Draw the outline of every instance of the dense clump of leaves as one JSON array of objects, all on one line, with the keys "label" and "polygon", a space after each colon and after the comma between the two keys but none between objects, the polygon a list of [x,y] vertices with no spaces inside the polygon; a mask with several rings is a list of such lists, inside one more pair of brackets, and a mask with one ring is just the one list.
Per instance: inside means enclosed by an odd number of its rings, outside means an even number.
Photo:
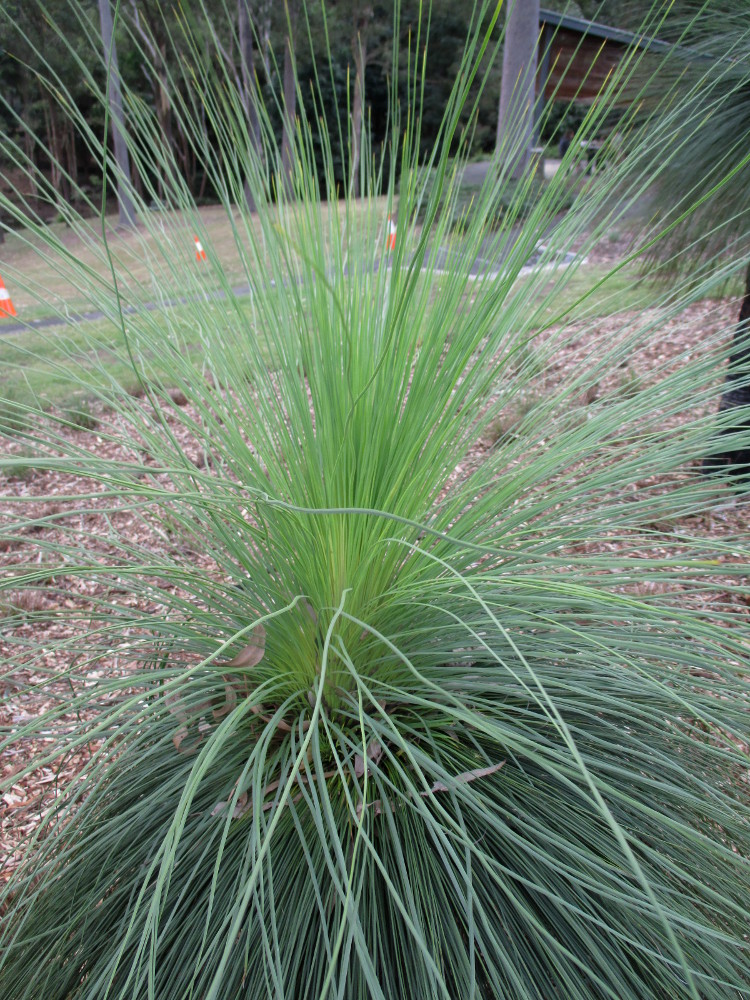
[{"label": "dense clump of leaves", "polygon": [[[575,302],[575,329],[562,299],[574,271],[556,266],[573,244],[605,235],[644,189],[636,168],[663,142],[658,134],[626,164],[592,180],[561,222],[564,176],[546,188],[520,224],[523,184],[501,230],[486,236],[509,184],[501,165],[487,178],[460,239],[450,222],[466,145],[457,133],[471,90],[492,53],[497,25],[482,19],[469,36],[426,191],[419,161],[420,72],[410,74],[409,116],[393,120],[388,159],[364,147],[362,200],[318,189],[314,164],[327,135],[300,119],[292,175],[284,177],[267,114],[261,156],[249,138],[240,99],[186,30],[178,43],[201,103],[180,106],[184,130],[207,114],[214,139],[197,126],[189,134],[223,201],[250,294],[238,293],[162,146],[147,109],[129,102],[131,157],[159,168],[180,214],[141,212],[140,244],[150,280],[135,280],[108,241],[71,216],[80,243],[112,268],[104,279],[40,230],[44,248],[121,330],[141,394],[125,398],[103,364],[77,370],[70,379],[109,407],[96,433],[119,448],[114,458],[67,432],[70,420],[31,414],[23,435],[34,448],[33,467],[86,477],[91,495],[62,497],[38,544],[88,603],[35,622],[64,628],[40,644],[21,615],[5,619],[12,655],[6,675],[23,693],[48,695],[48,711],[4,733],[3,748],[33,741],[38,753],[26,772],[88,749],[86,763],[24,846],[25,858],[1,893],[0,994],[9,998],[469,997],[735,1000],[748,992],[749,805],[746,789],[747,623],[719,601],[707,614],[698,598],[712,587],[719,563],[727,589],[748,596],[742,539],[718,543],[682,531],[665,551],[652,525],[706,508],[717,488],[685,472],[710,437],[710,423],[695,408],[716,398],[715,359],[687,356],[634,391],[593,405],[597,382],[651,345],[665,321],[710,287],[696,283],[632,318],[519,417],[482,463],[470,463],[474,443],[524,397],[586,323],[587,295]],[[16,561],[8,589],[34,588],[52,572],[30,558]],[[20,494],[9,520],[8,537],[23,539],[30,524]],[[389,256],[387,220],[399,182],[397,240]],[[103,518],[103,538],[80,522],[87,503]],[[121,514],[139,516],[150,534],[132,538]],[[197,272],[191,233],[205,242],[208,264]],[[571,400],[593,401],[582,420],[571,416]],[[185,347],[196,338],[204,349],[199,369]]]},{"label": "dense clump of leaves", "polygon": [[704,126],[683,136],[677,131],[678,144],[671,156],[666,159],[641,209],[660,218],[665,231],[664,238],[649,251],[647,263],[659,260],[668,274],[689,274],[695,267],[729,255],[749,257],[750,167],[746,139],[750,125],[750,50],[744,26],[747,11],[738,0],[722,0],[714,5],[689,2],[673,8],[660,26],[660,32],[678,46],[676,59],[650,80],[645,98],[658,115],[677,102],[688,119],[704,113]]}]

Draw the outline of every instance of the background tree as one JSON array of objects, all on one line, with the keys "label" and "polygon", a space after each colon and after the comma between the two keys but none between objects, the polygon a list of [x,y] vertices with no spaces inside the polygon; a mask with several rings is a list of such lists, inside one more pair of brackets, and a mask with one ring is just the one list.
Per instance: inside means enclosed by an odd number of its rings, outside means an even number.
[{"label": "background tree", "polygon": [[[25,151],[36,169],[27,171],[25,181],[29,195],[37,199],[37,206],[44,215],[56,210],[54,203],[65,205],[73,196],[81,177],[86,188],[92,165],[89,149],[81,141],[72,117],[64,109],[64,104],[72,104],[81,109],[96,127],[102,122],[102,113],[80,71],[76,58],[87,48],[96,15],[94,7],[80,8],[71,14],[64,0],[53,0],[42,5],[33,0],[25,4],[4,0],[0,6],[0,16],[5,27],[5,46],[2,59],[7,87],[0,96],[10,128],[10,134],[22,136]],[[62,19],[66,22],[69,46],[59,44],[58,26]],[[101,38],[98,25],[94,33]]]},{"label": "background tree", "polygon": [[354,72],[351,120],[351,183],[354,196],[358,196],[360,189],[360,165],[362,141],[363,118],[365,106],[365,74],[368,61],[369,36],[374,17],[373,5],[365,0],[351,0],[351,55]]},{"label": "background tree", "polygon": [[293,167],[293,154],[295,139],[295,120],[296,116],[297,84],[295,52],[295,45],[299,15],[299,0],[284,0],[285,35],[284,39],[283,72],[282,136],[281,155],[282,182],[290,189]]},{"label": "background tree", "polygon": [[109,85],[107,94],[110,110],[111,129],[117,170],[116,181],[119,223],[123,226],[132,226],[136,224],[136,214],[131,192],[131,175],[122,102],[122,91],[113,26],[110,0],[98,0],[105,63],[107,67]]},{"label": "background tree", "polygon": [[[661,36],[679,46],[680,57],[653,80],[645,96],[652,107],[666,109],[659,119],[649,127],[670,130],[674,147],[669,163],[654,171],[653,182],[644,204],[644,214],[656,214],[669,230],[651,258],[661,263],[661,273],[689,273],[720,256],[740,252],[750,256],[750,153],[747,146],[750,135],[750,46],[743,30],[747,16],[747,6],[739,0],[719,0],[713,4],[684,3],[660,23]],[[706,99],[712,100],[715,110],[695,128]],[[682,101],[682,121],[669,111],[669,101]],[[697,197],[701,201],[696,211],[685,213],[685,208]]]},{"label": "background tree", "polygon": [[[177,154],[173,124],[172,99],[170,95],[169,36],[171,27],[162,15],[161,4],[156,0],[130,0],[129,11],[133,39],[140,51],[140,70],[151,87],[154,105],[163,145],[163,154],[166,160]],[[182,145],[183,175],[187,174],[188,145],[183,141]],[[161,177],[157,171],[156,180],[159,198],[163,198],[165,193]]]},{"label": "background tree", "polygon": [[237,13],[239,49],[239,56],[243,102],[250,125],[250,134],[256,141],[252,142],[255,149],[259,149],[260,137],[260,126],[257,103],[257,85],[255,63],[255,54],[254,31],[251,0],[238,0]]},{"label": "background tree", "polygon": [[[654,106],[669,108],[670,102],[680,101],[680,117],[665,110],[653,127],[671,132],[674,152],[665,168],[655,172],[653,184],[640,215],[653,214],[665,228],[665,235],[647,255],[648,276],[671,282],[679,276],[694,284],[709,277],[713,270],[727,279],[726,262],[750,259],[750,43],[745,32],[747,6],[737,0],[724,0],[708,5],[687,1],[660,24],[661,34],[679,46],[680,60],[654,81],[647,96]],[[744,296],[732,342],[715,434],[707,447],[701,470],[709,475],[729,471],[743,490],[750,480],[750,447],[744,437],[750,426],[750,267],[746,268]],[[710,116],[703,113],[707,100],[712,108]],[[696,211],[685,210],[698,201]]]}]

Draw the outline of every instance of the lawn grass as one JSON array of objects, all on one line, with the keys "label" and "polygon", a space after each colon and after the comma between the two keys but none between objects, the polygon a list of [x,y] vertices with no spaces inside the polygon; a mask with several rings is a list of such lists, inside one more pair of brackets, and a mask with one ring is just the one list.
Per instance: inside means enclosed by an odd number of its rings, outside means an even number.
[{"label": "lawn grass", "polygon": [[[664,288],[644,280],[637,263],[626,264],[614,272],[612,264],[582,264],[570,277],[550,302],[543,305],[542,316],[545,321],[572,320],[578,321],[603,317],[634,310],[644,310],[663,298]],[[543,295],[552,292],[559,280],[559,276],[555,275],[542,290]]]},{"label": "lawn grass", "polygon": [[[107,245],[124,294],[132,293],[142,302],[178,298],[194,284],[206,293],[247,284],[247,264],[243,257],[249,242],[245,226],[253,226],[258,246],[264,243],[258,218],[234,209],[230,216],[222,205],[194,208],[188,211],[158,210],[141,217],[136,230],[119,230],[116,215],[106,217]],[[49,225],[44,232],[59,242],[60,252],[53,258],[41,235],[30,228],[8,233],[0,249],[0,272],[22,322],[51,318],[66,320],[67,316],[92,310],[92,298],[102,281],[109,284],[112,277],[98,218],[82,220],[77,231],[58,221]],[[208,256],[208,262],[197,262],[194,239],[197,235]],[[374,209],[385,222],[387,217],[386,199],[375,199]],[[288,213],[296,209],[279,209],[275,224],[286,227]],[[85,273],[87,286],[76,285]]]},{"label": "lawn grass", "polygon": [[[45,408],[70,406],[72,400],[90,399],[105,385],[118,385],[126,392],[134,392],[139,382],[129,359],[122,329],[110,320],[97,320],[8,334],[0,339],[0,396],[10,401]],[[648,307],[659,295],[654,286],[638,282],[632,265],[610,276],[608,265],[584,265],[549,304],[543,306],[537,320],[570,322],[571,317],[590,319]],[[176,347],[198,367],[205,363],[204,348],[195,333],[196,304],[170,306],[168,310],[140,314],[137,321],[125,318],[126,333],[134,322],[147,322],[154,334],[173,339]],[[256,335],[250,296],[242,298],[208,300],[199,307],[207,323],[226,329],[227,343],[241,350],[243,336]],[[158,364],[153,374],[169,383],[170,372]],[[272,369],[277,360],[266,349],[266,361]]]},{"label": "lawn grass", "polygon": [[[20,318],[27,321],[61,316],[60,326],[3,334],[0,324],[0,423],[7,425],[7,414],[17,414],[16,406],[67,408],[95,397],[103,388],[134,392],[140,380],[131,363],[121,326],[109,319],[65,323],[64,316],[93,309],[87,290],[71,287],[64,258],[57,261],[39,254],[40,236],[29,230],[9,235],[0,249],[0,274],[5,277]],[[183,295],[190,301],[150,309],[124,319],[126,329],[145,325],[159,340],[168,337],[180,354],[200,368],[207,362],[196,322],[226,330],[227,346],[241,352],[243,337],[258,335],[250,296],[219,298],[217,290],[245,285],[247,278],[232,222],[220,205],[182,215],[176,212],[157,213],[135,233],[115,232],[116,217],[108,217],[112,251],[127,301],[128,284],[134,291],[133,301],[148,304],[155,268],[151,255],[168,228],[172,247],[181,240],[185,246],[187,285],[154,289],[154,297],[166,303]],[[626,264],[614,270],[611,264],[585,263],[570,273],[555,272],[541,289],[540,307],[530,321],[530,328],[592,319],[648,308],[663,296],[663,287],[643,280],[636,264]],[[69,253],[89,268],[92,282],[109,280],[108,261],[93,236],[97,220],[91,220],[92,241],[88,243],[59,222],[50,227]],[[192,233],[198,228],[211,258],[207,265],[196,262]],[[171,375],[161,356],[151,374],[169,385]],[[17,292],[7,275],[24,275],[25,288]],[[273,369],[278,361],[265,349],[266,363]],[[377,212],[385,212],[385,202],[376,204]],[[473,298],[475,289],[467,288],[467,296]],[[206,293],[199,305],[195,298]]]},{"label": "lawn grass", "polygon": [[[0,272],[10,293],[20,319],[28,322],[82,312],[92,309],[89,290],[75,285],[71,275],[81,276],[81,265],[94,283],[99,278],[109,281],[109,266],[104,250],[99,219],[86,219],[85,228],[76,233],[64,224],[54,222],[48,229],[62,244],[59,258],[51,259],[48,251],[41,251],[42,238],[33,231],[26,229],[8,234],[0,250]],[[196,267],[194,236],[198,234],[204,246],[216,255],[229,282],[238,283],[244,280],[244,271],[230,222],[223,208],[216,206],[185,213],[173,211],[155,212],[141,221],[136,230],[117,230],[117,216],[106,217],[108,244],[119,277],[126,287],[146,289],[152,285],[155,272],[161,276],[163,294],[179,294],[179,287],[168,285],[169,268],[159,267],[164,244],[176,255],[183,246],[186,264]],[[204,268],[201,277],[209,289],[217,286],[214,268]],[[67,265],[64,253],[72,254],[78,266],[74,269]]]},{"label": "lawn grass", "polygon": [[[13,334],[0,339],[0,425],[17,404],[43,409],[58,408],[65,409],[94,399],[103,391],[138,392],[139,379],[128,356],[126,341],[122,329],[107,319]],[[195,327],[195,305],[182,305],[169,308],[169,317],[163,312],[152,312],[146,318],[151,332],[168,338],[180,355],[199,368],[204,367],[205,351]],[[207,324],[226,330],[226,348],[240,355],[244,338],[255,335],[250,298],[230,303],[223,300],[208,301],[202,305]],[[155,358],[150,377],[159,379],[167,388],[174,377],[166,365],[163,356]],[[265,353],[270,367],[276,363],[266,348]],[[129,332],[131,321],[126,317],[125,332]]]}]

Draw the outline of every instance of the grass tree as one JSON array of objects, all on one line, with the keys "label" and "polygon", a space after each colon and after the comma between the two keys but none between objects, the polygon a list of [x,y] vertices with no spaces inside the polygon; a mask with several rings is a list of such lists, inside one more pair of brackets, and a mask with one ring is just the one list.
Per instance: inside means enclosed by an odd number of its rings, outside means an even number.
[{"label": "grass tree", "polygon": [[[680,53],[664,72],[653,77],[647,99],[658,111],[678,99],[688,111],[686,118],[690,138],[677,149],[645,204],[651,212],[658,214],[666,231],[664,239],[653,248],[652,257],[671,263],[667,273],[686,273],[699,264],[730,254],[750,254],[748,216],[750,212],[750,162],[746,139],[750,125],[750,43],[743,28],[747,10],[739,0],[722,0],[714,4],[702,4],[691,1],[672,10],[659,27],[661,32],[680,46]],[[689,123],[698,107],[705,111],[704,128],[690,133]]]},{"label": "grass tree", "polygon": [[[644,203],[644,211],[656,214],[666,231],[665,238],[655,243],[644,260],[645,269],[658,260],[664,281],[711,267],[718,259],[750,257],[750,156],[747,149],[747,136],[750,129],[750,50],[743,26],[746,10],[734,0],[711,5],[688,4],[671,13],[661,28],[681,44],[680,56],[668,70],[653,80],[650,101],[658,110],[677,97],[686,109],[687,128],[697,107],[706,109],[705,126],[681,145]],[[750,343],[748,339],[748,316],[750,312],[750,267],[745,274],[745,299],[740,310],[727,369],[725,391],[720,401],[716,433],[702,467],[707,474],[729,464],[738,483],[747,482],[750,471],[750,453],[741,438],[724,446],[724,438],[750,423]]]},{"label": "grass tree", "polygon": [[[683,518],[707,508],[717,489],[688,471],[712,431],[704,412],[718,393],[714,358],[686,354],[630,390],[581,405],[619,364],[651,349],[664,324],[710,290],[717,267],[598,336],[563,253],[604,240],[705,118],[701,108],[674,106],[642,148],[634,137],[628,162],[589,179],[567,215],[568,182],[562,170],[529,208],[522,181],[500,230],[490,228],[510,180],[501,165],[480,189],[456,235],[451,225],[472,130],[463,126],[500,39],[501,11],[477,11],[432,161],[429,190],[418,158],[423,34],[413,36],[403,115],[395,99],[388,150],[361,149],[362,198],[337,197],[328,131],[315,117],[299,118],[289,191],[269,114],[261,108],[262,157],[249,127],[241,94],[185,23],[174,41],[191,88],[175,87],[170,102],[223,204],[250,290],[236,293],[180,177],[166,158],[149,109],[125,94],[131,157],[179,212],[139,213],[146,282],[121,265],[112,234],[71,208],[67,220],[75,238],[102,266],[87,264],[16,199],[5,202],[31,240],[120,331],[140,393],[125,396],[92,342],[62,374],[99,401],[97,438],[69,433],[70,419],[26,398],[6,421],[6,473],[23,463],[91,485],[56,493],[52,513],[28,513],[29,489],[8,497],[4,533],[13,550],[3,625],[11,654],[2,676],[13,696],[41,702],[39,714],[4,728],[2,746],[25,761],[11,780],[84,761],[20,847],[24,856],[0,894],[0,995],[9,998],[442,998],[737,1000],[748,994],[749,805],[747,787],[747,621],[726,601],[703,602],[711,591],[747,598],[746,542],[691,533]],[[583,125],[593,132],[612,99],[640,84],[641,56],[634,54]],[[557,378],[554,391],[537,392],[560,355],[588,330],[593,350]],[[200,271],[182,236],[188,219],[209,258]],[[502,416],[504,432],[479,463],[473,446]],[[17,596],[44,588],[49,610],[31,611]],[[95,156],[104,157],[103,137],[76,122]],[[389,256],[387,219],[398,207],[397,240]],[[17,372],[34,365],[19,336]],[[666,519],[675,526],[666,549],[656,527]],[[13,153],[43,188],[32,162]],[[203,347],[196,366],[187,343]],[[245,184],[258,214],[246,211]]]}]

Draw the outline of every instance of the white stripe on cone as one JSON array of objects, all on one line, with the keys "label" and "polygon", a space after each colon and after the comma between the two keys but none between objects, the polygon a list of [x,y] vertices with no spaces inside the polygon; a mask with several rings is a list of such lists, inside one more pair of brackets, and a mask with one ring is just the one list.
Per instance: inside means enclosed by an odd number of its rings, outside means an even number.
[{"label": "white stripe on cone", "polygon": [[11,316],[16,316],[17,314],[15,307],[1,277],[0,279],[0,313]]}]

